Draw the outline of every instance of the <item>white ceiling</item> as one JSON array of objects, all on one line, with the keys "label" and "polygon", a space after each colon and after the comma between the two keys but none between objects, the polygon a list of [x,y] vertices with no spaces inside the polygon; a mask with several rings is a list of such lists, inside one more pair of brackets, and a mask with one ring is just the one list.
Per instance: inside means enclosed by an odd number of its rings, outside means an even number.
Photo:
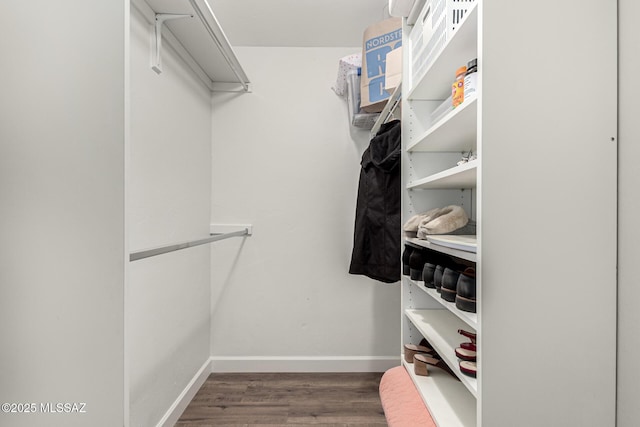
[{"label": "white ceiling", "polygon": [[361,47],[363,31],[369,25],[388,17],[388,0],[207,0],[232,46],[285,46],[308,47]]}]

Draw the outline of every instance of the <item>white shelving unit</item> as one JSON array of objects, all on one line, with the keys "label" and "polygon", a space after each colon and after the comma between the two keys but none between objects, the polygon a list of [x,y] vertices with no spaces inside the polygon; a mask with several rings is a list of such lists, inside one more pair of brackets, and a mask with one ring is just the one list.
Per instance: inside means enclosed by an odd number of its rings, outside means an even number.
[{"label": "white shelving unit", "polygon": [[[432,113],[450,93],[455,70],[477,56],[477,5],[474,4],[460,23],[457,29],[427,69],[418,76],[411,76],[409,53],[404,58],[405,73],[403,79],[408,83],[403,90],[403,177],[406,191],[403,197],[403,215],[405,219],[420,212],[413,207],[417,201],[428,199],[432,191],[447,191],[451,193],[450,200],[454,200],[460,190],[475,192],[478,182],[479,158],[444,170],[438,170],[438,166],[447,164],[441,160],[431,161],[437,153],[464,153],[477,150],[478,97],[468,99],[433,122]],[[425,337],[455,374],[458,380],[435,368],[430,370],[428,378],[413,375],[411,363],[405,365],[438,426],[477,426],[477,401],[479,390],[477,379],[461,373],[455,350],[466,338],[458,333],[458,328],[476,332],[480,327],[478,315],[458,310],[455,305],[442,299],[435,289],[426,288],[422,282],[403,277],[403,343]],[[405,238],[403,242],[444,254],[469,263],[477,263],[477,253],[452,248],[415,238]],[[404,22],[405,40],[412,29]],[[432,7],[428,0],[424,7]],[[414,28],[421,30],[418,22]],[[404,52],[412,52],[410,46]]]}]

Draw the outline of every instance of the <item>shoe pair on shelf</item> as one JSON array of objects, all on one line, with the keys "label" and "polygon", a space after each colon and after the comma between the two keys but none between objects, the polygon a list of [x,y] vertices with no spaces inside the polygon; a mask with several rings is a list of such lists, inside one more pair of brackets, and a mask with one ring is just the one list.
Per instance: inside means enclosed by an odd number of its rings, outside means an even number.
[{"label": "shoe pair on shelf", "polygon": [[476,361],[477,359],[476,334],[459,328],[458,333],[470,339],[472,341],[470,342],[461,343],[459,347],[455,349],[455,353],[458,358],[461,359],[459,363],[460,371],[465,375],[476,378],[477,372],[477,365]]},{"label": "shoe pair on shelf", "polygon": [[421,280],[427,288],[433,288],[440,293],[441,298],[449,302],[455,302],[457,308],[463,311],[476,313],[476,275],[475,268],[469,266],[460,272],[465,267],[451,262],[447,265],[434,264],[428,261],[424,263]]},{"label": "shoe pair on shelf", "polygon": [[422,280],[422,274],[423,268],[428,257],[427,250],[415,248],[409,245],[405,245],[405,249],[402,256],[403,268],[403,274],[409,276],[413,280],[418,281]]},{"label": "shoe pair on shelf", "polygon": [[414,366],[414,374],[420,376],[429,376],[429,371],[428,366],[437,367],[444,370],[451,375],[457,378],[449,367],[440,357],[435,350],[430,347],[424,338],[420,344],[421,345],[409,344],[405,344],[404,349],[404,358],[407,363],[412,363]]},{"label": "shoe pair on shelf", "polygon": [[402,255],[403,273],[405,276],[409,276],[412,280],[419,281],[423,281],[423,272],[425,264],[429,262],[444,264],[448,263],[449,256],[442,255],[424,248],[417,248],[407,244]]},{"label": "shoe pair on shelf", "polygon": [[455,302],[457,308],[463,311],[476,313],[476,273],[474,267],[467,267],[461,272],[447,268],[444,269],[441,281],[441,298],[449,302]]}]

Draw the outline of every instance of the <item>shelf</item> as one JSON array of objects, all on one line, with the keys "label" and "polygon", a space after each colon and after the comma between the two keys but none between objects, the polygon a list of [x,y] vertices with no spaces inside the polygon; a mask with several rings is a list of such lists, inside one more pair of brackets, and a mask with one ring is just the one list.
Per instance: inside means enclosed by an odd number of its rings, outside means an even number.
[{"label": "shelf", "polygon": [[465,375],[460,372],[459,365],[459,360],[455,354],[455,349],[463,342],[468,339],[457,333],[458,329],[468,329],[469,326],[460,319],[447,310],[440,310],[430,309],[426,310],[406,309],[405,314],[411,322],[429,342],[434,348],[440,356],[455,373],[459,377],[460,381],[473,396],[477,398],[477,379]]},{"label": "shelf", "polygon": [[470,327],[477,331],[477,313],[472,313],[460,310],[456,307],[455,303],[449,302],[441,298],[440,294],[434,289],[425,287],[423,281],[415,281],[406,276],[404,278],[415,286],[423,291],[433,298],[437,302],[456,316]]},{"label": "shelf", "polygon": [[458,189],[475,188],[477,180],[477,172],[478,160],[473,160],[458,166],[454,167],[433,175],[417,180],[409,182],[406,187],[408,189]]},{"label": "shelf", "polygon": [[415,238],[405,238],[405,241],[415,246],[428,248],[429,249],[442,253],[473,262],[477,262],[477,255],[476,253],[464,251],[443,246],[432,243],[426,240],[419,239]]},{"label": "shelf", "polygon": [[428,376],[415,375],[413,366],[402,359],[402,363],[412,380],[437,425],[444,427],[476,427],[476,401],[463,385],[449,374],[438,368],[431,369]]},{"label": "shelf", "polygon": [[455,80],[455,73],[458,68],[477,56],[478,8],[476,2],[463,19],[460,25],[451,38],[445,45],[439,55],[423,74],[412,79],[413,87],[408,91],[407,99],[432,100],[444,100],[451,94],[451,83]]},{"label": "shelf", "polygon": [[[170,44],[178,54],[211,90],[230,91],[249,91],[249,80],[241,66],[230,44],[218,22],[207,0],[134,0],[132,2],[151,24],[155,24],[157,14],[191,15],[193,18],[175,19],[167,20],[161,27],[162,39]],[[156,60],[157,64],[152,67],[157,72],[161,72],[160,60]],[[158,55],[160,59],[164,53],[162,45]],[[156,50],[152,48],[152,56]]]},{"label": "shelf", "polygon": [[454,151],[463,152],[476,149],[477,131],[477,98],[473,97],[466,100],[459,106],[448,113],[423,134],[415,138],[416,141],[407,146],[407,151],[412,152],[450,152]]},{"label": "shelf", "polygon": [[427,240],[435,245],[442,246],[458,250],[473,252],[477,252],[477,235],[445,235],[431,235],[427,236]]}]

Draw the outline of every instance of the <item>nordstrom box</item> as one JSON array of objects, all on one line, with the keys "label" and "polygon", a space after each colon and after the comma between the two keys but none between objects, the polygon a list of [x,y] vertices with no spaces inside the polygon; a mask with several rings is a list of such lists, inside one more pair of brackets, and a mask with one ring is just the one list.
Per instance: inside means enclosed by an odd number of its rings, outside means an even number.
[{"label": "nordstrom box", "polygon": [[390,95],[384,90],[385,86],[386,57],[388,53],[398,48],[402,45],[402,31],[400,18],[390,18],[367,27],[364,32],[363,41],[362,67],[361,86],[361,107],[365,112],[381,112]]}]

